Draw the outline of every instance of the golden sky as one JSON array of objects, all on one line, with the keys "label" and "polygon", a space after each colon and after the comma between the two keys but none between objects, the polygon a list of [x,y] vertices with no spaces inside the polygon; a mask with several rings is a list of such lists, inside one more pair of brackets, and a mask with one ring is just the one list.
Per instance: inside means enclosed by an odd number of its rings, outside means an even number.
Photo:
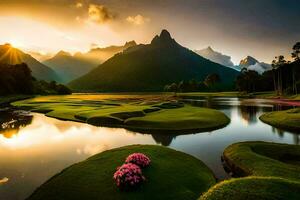
[{"label": "golden sky", "polygon": [[193,50],[205,48],[211,46],[218,51],[231,56],[233,61],[237,63],[248,55],[254,56],[261,61],[270,62],[276,54],[289,55],[293,44],[300,40],[299,20],[300,16],[298,0],[254,0],[250,1],[230,0],[142,0],[0,0],[0,44],[8,42],[23,50],[44,53],[55,53],[62,49],[73,53],[79,51],[87,51],[92,46],[122,45],[127,41],[134,40],[138,43],[149,43],[153,37],[163,29],[169,30],[174,38],[181,44]]}]

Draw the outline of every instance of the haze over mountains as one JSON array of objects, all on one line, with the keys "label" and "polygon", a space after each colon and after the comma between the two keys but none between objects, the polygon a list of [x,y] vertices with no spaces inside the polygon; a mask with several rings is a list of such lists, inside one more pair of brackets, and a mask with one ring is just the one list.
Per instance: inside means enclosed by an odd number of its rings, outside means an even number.
[{"label": "haze over mountains", "polygon": [[5,45],[0,45],[0,63],[14,65],[22,63],[26,63],[32,72],[32,75],[36,78],[40,80],[53,81],[60,81],[60,77],[56,74],[54,70],[43,64],[38,61],[30,55],[25,53],[18,49],[13,47],[9,44],[3,44]]},{"label": "haze over mountains", "polygon": [[178,82],[182,80],[189,80],[193,79],[203,81],[208,74],[217,73],[220,77],[223,85],[231,85],[238,74],[236,70],[231,69],[210,61],[200,56],[194,52],[180,45],[173,39],[168,31],[163,30],[160,35],[155,36],[151,43],[146,45],[138,45],[127,49],[122,52],[117,54],[87,74],[71,82],[69,85],[72,89],[90,91],[114,92],[137,91],[161,91],[165,85],[174,82]]},{"label": "haze over mountains", "polygon": [[100,64],[113,56],[117,53],[121,52],[128,48],[136,45],[135,41],[131,41],[122,46],[111,46],[104,48],[95,48],[86,53],[76,53],[73,57],[70,53],[62,51],[58,52],[55,56],[49,59],[44,61],[43,63],[53,69],[60,76],[63,83],[67,83],[87,73]]},{"label": "haze over mountains", "polygon": [[256,71],[261,74],[266,71],[270,70],[271,69],[271,65],[266,63],[260,62],[254,58],[250,56],[248,56],[242,60],[241,60],[239,65],[233,65],[235,64],[231,61],[231,57],[218,52],[213,50],[211,47],[207,47],[207,48],[200,50],[195,50],[196,53],[212,61],[220,64],[237,70],[240,71],[244,68],[247,68],[245,69]]},{"label": "haze over mountains", "polygon": [[201,50],[196,50],[195,52],[201,56],[208,59],[212,61],[228,67],[234,67],[234,63],[231,61],[231,57],[218,52],[213,50],[210,46],[206,48]]}]

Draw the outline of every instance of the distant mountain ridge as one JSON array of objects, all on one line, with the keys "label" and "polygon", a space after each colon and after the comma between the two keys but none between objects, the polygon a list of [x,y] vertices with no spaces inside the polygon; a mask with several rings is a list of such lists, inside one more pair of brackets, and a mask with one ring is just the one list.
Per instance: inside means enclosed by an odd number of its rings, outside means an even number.
[{"label": "distant mountain ridge", "polygon": [[242,70],[244,68],[248,69],[246,70],[251,70],[256,71],[261,74],[264,72],[272,69],[271,65],[263,62],[259,62],[258,60],[253,57],[249,56],[248,55],[245,59],[241,60],[239,66],[240,70]]},{"label": "distant mountain ridge", "polygon": [[116,54],[128,48],[136,45],[135,41],[126,42],[124,46],[111,46],[103,48],[95,48],[86,53],[76,53],[73,57],[70,53],[63,51],[58,52],[56,55],[49,59],[44,61],[43,63],[51,68],[56,71],[59,76],[62,77],[62,83],[67,83],[87,73],[98,66],[100,64]]},{"label": "distant mountain ridge", "polygon": [[232,84],[239,72],[208,60],[200,56],[194,52],[180,45],[173,39],[168,31],[163,30],[160,35],[156,35],[150,44],[144,45],[139,45],[128,48],[122,52],[117,54],[87,74],[73,81],[68,86],[76,90],[111,92],[149,91],[162,91],[164,86],[173,82],[178,82],[182,80],[189,80],[194,79],[203,81],[207,75],[214,73],[219,74],[224,85]]},{"label": "distant mountain ridge", "polygon": [[32,72],[32,75],[36,78],[40,80],[53,81],[60,81],[60,77],[53,70],[47,66],[41,63],[34,58],[30,55],[25,53],[18,49],[13,47],[9,44],[3,44],[5,45],[0,45],[0,63],[14,65],[24,63],[26,63]]},{"label": "distant mountain ridge", "polygon": [[234,63],[231,61],[231,57],[226,55],[223,55],[222,53],[215,51],[210,47],[210,46],[206,48],[201,50],[195,50],[195,52],[201,56],[219,64],[229,67],[234,67]]}]

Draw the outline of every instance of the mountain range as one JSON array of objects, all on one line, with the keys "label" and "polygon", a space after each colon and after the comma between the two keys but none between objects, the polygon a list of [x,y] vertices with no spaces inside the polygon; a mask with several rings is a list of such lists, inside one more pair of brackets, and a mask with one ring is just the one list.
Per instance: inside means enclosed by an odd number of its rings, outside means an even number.
[{"label": "mountain range", "polygon": [[207,75],[214,73],[219,74],[223,85],[231,85],[239,72],[235,70],[213,62],[178,44],[171,36],[167,30],[163,30],[160,35],[156,35],[153,39],[150,44],[144,45],[136,45],[127,49],[122,52],[117,54],[87,74],[71,82],[69,85],[72,89],[88,91],[115,92],[144,91],[161,91],[165,85],[183,80],[189,80],[194,79],[199,81],[203,81]]},{"label": "mountain range", "polygon": [[32,74],[36,79],[50,81],[60,81],[60,77],[56,74],[54,70],[43,64],[38,61],[30,55],[25,53],[18,49],[13,47],[9,44],[3,44],[5,45],[0,45],[0,63],[14,65],[24,63],[26,63],[32,72]]},{"label": "mountain range", "polygon": [[131,42],[126,42],[126,44],[122,46],[111,46],[104,48],[96,48],[92,49],[86,53],[76,53],[73,57],[70,53],[62,51],[58,52],[55,56],[49,59],[44,61],[43,63],[53,69],[60,76],[63,83],[67,83],[87,73],[97,66],[111,57],[117,53],[121,52],[128,48],[136,45],[135,41],[129,41]]},{"label": "mountain range", "polygon": [[227,55],[225,55],[214,50],[210,47],[207,47],[207,48],[200,50],[195,50],[196,53],[212,61],[220,64],[234,69],[240,71],[244,68],[247,68],[245,69],[256,71],[261,74],[266,71],[270,70],[271,69],[271,65],[263,62],[260,62],[256,59],[250,56],[248,56],[244,59],[240,61],[239,65],[234,65],[232,61],[231,62],[231,57]]}]

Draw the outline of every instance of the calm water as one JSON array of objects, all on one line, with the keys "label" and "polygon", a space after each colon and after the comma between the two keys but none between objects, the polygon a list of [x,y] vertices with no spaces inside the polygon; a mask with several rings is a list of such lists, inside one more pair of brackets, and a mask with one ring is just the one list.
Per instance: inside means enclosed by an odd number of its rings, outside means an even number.
[{"label": "calm water", "polygon": [[274,110],[281,110],[293,107],[285,102],[277,102],[270,100],[263,100],[228,98],[213,98],[203,99],[185,99],[185,101],[197,106],[203,106],[217,109],[223,112],[231,118],[231,123],[225,128],[210,132],[185,135],[156,135],[135,133],[124,129],[119,129],[96,127],[90,125],[53,119],[40,114],[21,112],[13,113],[0,111],[0,200],[22,200],[32,193],[34,189],[40,185],[52,176],[71,164],[81,161],[92,155],[113,148],[133,144],[161,144],[190,154],[200,159],[210,167],[219,179],[224,179],[228,177],[221,164],[221,156],[225,147],[233,143],[243,141],[269,141],[283,143],[300,144],[300,134],[285,132],[274,128],[261,122],[258,118],[262,113]]}]

